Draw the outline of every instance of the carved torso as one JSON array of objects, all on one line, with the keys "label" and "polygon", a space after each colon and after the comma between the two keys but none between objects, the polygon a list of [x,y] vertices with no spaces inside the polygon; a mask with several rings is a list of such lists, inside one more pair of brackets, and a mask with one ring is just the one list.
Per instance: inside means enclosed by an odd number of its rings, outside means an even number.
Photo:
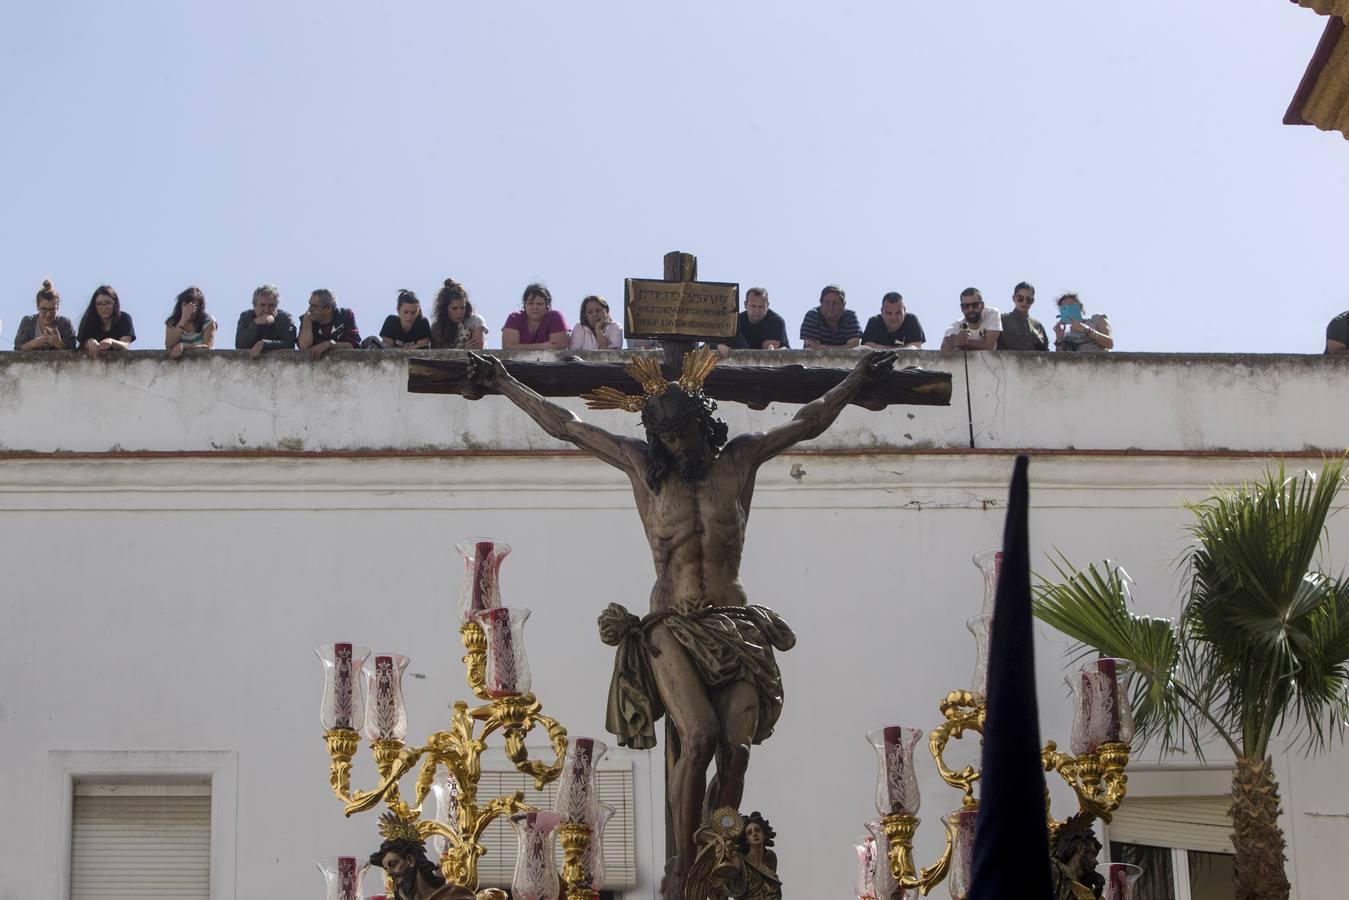
[{"label": "carved torso", "polygon": [[743,501],[747,477],[735,454],[731,453],[714,458],[705,477],[689,482],[672,472],[656,493],[645,484],[644,473],[630,473],[638,508],[652,553],[657,578],[651,596],[651,611],[669,608],[691,609],[704,606],[745,605],[748,600],[738,578],[748,512]]}]

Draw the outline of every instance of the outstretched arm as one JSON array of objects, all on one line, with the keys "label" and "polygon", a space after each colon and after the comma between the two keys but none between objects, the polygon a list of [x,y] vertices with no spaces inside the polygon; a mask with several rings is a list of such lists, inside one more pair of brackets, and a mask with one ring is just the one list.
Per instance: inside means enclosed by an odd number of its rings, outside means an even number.
[{"label": "outstretched arm", "polygon": [[584,422],[572,412],[547,400],[509,374],[502,362],[496,357],[469,353],[468,378],[472,383],[495,389],[527,414],[552,437],[572,443],[589,454],[629,473],[643,471],[644,445],[635,439],[619,436]]},{"label": "outstretched arm", "polygon": [[846,378],[818,399],[802,407],[790,422],[764,432],[743,435],[735,438],[727,448],[727,452],[747,454],[753,465],[759,465],[802,441],[815,438],[828,429],[865,384],[882,377],[893,368],[898,354],[894,351],[875,351],[864,356]]}]

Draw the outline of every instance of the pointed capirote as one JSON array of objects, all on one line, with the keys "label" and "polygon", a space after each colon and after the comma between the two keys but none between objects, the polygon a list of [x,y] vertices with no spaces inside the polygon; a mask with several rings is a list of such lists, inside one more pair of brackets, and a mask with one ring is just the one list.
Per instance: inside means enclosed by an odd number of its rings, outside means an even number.
[{"label": "pointed capirote", "polygon": [[1052,891],[1043,770],[1040,761],[1040,736],[1035,681],[1029,550],[1028,458],[1023,455],[1016,458],[1009,496],[988,663],[987,709],[982,754],[980,811],[977,823],[969,900],[1052,900]]}]

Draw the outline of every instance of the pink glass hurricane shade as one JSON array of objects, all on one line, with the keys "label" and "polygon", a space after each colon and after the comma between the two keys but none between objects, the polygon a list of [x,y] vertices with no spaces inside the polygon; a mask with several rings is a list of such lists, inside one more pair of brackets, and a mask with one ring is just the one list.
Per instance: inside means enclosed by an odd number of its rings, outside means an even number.
[{"label": "pink glass hurricane shade", "polygon": [[501,606],[500,572],[501,564],[511,552],[511,547],[504,542],[489,538],[476,537],[463,539],[456,544],[456,550],[463,557],[465,569],[464,581],[459,600],[459,614],[461,623],[470,623],[477,612]]},{"label": "pink glass hurricane shade", "polygon": [[560,888],[556,867],[554,844],[557,826],[562,823],[562,817],[554,812],[536,811],[512,815],[509,820],[517,838],[517,858],[511,885],[512,900],[558,900]]},{"label": "pink glass hurricane shade", "polygon": [[912,726],[889,725],[870,730],[865,737],[877,752],[878,770],[876,793],[876,809],[882,816],[896,814],[916,816],[921,806],[916,770],[914,763],[915,746],[925,732]]},{"label": "pink glass hurricane shade", "polygon": [[474,614],[474,619],[484,630],[487,654],[485,676],[485,690],[491,698],[518,696],[529,692],[532,686],[531,675],[525,648],[524,630],[531,611],[522,607],[499,607],[482,610]]},{"label": "pink glass hurricane shade", "polygon": [[316,648],[315,653],[324,666],[324,684],[320,712],[321,722],[325,730],[358,730],[362,726],[365,713],[365,684],[361,674],[362,666],[371,651],[362,645],[345,642],[337,642]]},{"label": "pink glass hurricane shade", "polygon": [[370,866],[366,858],[350,856],[338,856],[318,860],[316,864],[325,879],[326,892],[325,896],[326,900],[364,900],[362,881]]},{"label": "pink glass hurricane shade", "polygon": [[604,742],[590,737],[574,736],[569,739],[567,751],[565,755],[554,808],[568,822],[589,824],[593,829],[600,812],[600,806],[596,781],[596,772],[600,761],[606,755],[608,748]]},{"label": "pink glass hurricane shade", "polygon": [[364,733],[368,740],[402,740],[406,737],[408,726],[402,687],[402,677],[410,661],[408,657],[392,653],[375,653],[367,658],[363,670],[365,676],[367,700]]},{"label": "pink glass hurricane shade", "polygon": [[1106,865],[1105,877],[1106,881],[1104,900],[1135,900],[1135,885],[1144,871],[1139,866],[1125,863],[1112,863]]},{"label": "pink glass hurricane shade", "polygon": [[1092,660],[1077,672],[1065,677],[1073,693],[1074,715],[1071,738],[1071,751],[1077,755],[1092,753],[1105,743],[1131,744],[1135,730],[1129,698],[1130,683],[1135,670],[1133,664],[1123,659],[1103,658]]}]

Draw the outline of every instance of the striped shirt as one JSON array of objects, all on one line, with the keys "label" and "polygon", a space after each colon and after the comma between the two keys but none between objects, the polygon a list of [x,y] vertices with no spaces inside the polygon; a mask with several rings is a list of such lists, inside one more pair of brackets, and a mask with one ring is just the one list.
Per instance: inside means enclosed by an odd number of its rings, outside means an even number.
[{"label": "striped shirt", "polygon": [[831,328],[825,319],[819,307],[807,311],[800,329],[800,338],[804,341],[810,341],[829,346],[846,346],[850,341],[860,338],[861,330],[855,312],[845,309],[840,317],[837,328]]}]

